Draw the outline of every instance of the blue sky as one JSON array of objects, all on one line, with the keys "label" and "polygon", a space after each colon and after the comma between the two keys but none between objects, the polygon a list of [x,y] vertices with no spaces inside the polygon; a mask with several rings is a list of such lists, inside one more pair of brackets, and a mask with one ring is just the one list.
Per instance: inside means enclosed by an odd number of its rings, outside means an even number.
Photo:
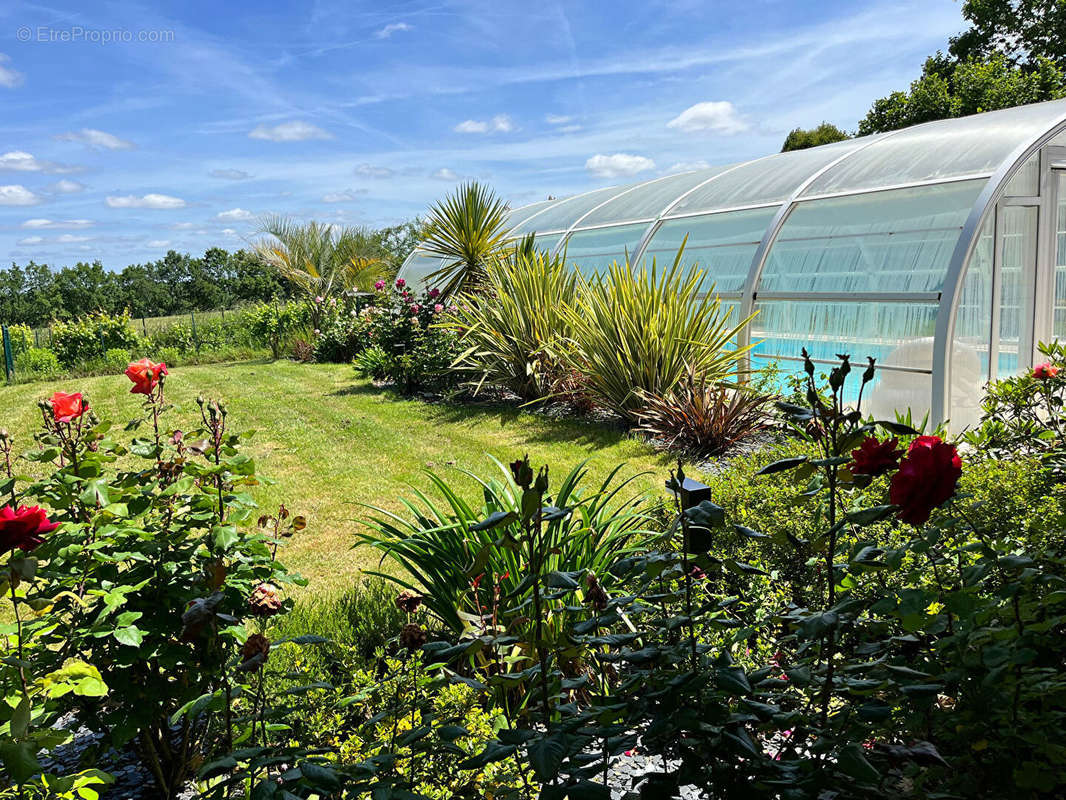
[{"label": "blue sky", "polygon": [[199,254],[212,245],[235,249],[254,239],[259,218],[275,213],[344,224],[385,225],[412,217],[464,178],[486,180],[514,205],[709,164],[732,162],[776,152],[789,129],[829,120],[852,130],[875,98],[908,84],[920,72],[921,62],[964,26],[955,0],[746,0],[739,2],[620,0],[581,3],[523,2],[201,2],[78,2],[38,4],[8,1],[0,7],[0,260],[58,265],[99,258],[110,269],[161,257],[170,248]]}]

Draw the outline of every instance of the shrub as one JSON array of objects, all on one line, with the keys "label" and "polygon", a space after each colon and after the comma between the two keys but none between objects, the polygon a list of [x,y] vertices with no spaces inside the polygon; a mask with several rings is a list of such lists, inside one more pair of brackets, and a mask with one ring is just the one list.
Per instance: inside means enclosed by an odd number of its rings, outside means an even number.
[{"label": "shrub", "polygon": [[390,363],[390,357],[380,346],[374,345],[363,350],[355,357],[354,362],[356,373],[359,377],[379,381],[385,379],[389,373]]},{"label": "shrub", "polygon": [[[457,375],[449,368],[457,355],[455,336],[441,324],[441,316],[444,309],[437,290],[433,288],[417,297],[407,287],[404,279],[398,279],[392,287],[386,287],[384,281],[378,281],[375,287],[378,294],[376,305],[367,310],[368,340],[385,354],[383,362],[383,377],[405,393],[421,391],[442,391],[454,385]],[[357,365],[357,374],[362,374],[362,367]],[[372,358],[382,359],[376,354]]]},{"label": "shrub", "polygon": [[30,347],[19,354],[15,359],[14,365],[16,377],[20,378],[43,379],[57,376],[61,371],[61,367],[55,353],[47,348]]},{"label": "shrub", "polygon": [[51,348],[64,368],[73,369],[92,361],[103,359],[107,350],[120,349],[131,351],[138,349],[139,340],[131,326],[129,311],[113,315],[98,311],[72,321],[53,321]]},{"label": "shrub", "polygon": [[526,400],[542,398],[551,391],[552,354],[570,334],[563,307],[575,297],[578,273],[568,267],[562,255],[554,256],[534,250],[531,240],[515,247],[507,256],[493,259],[486,266],[484,279],[477,292],[461,295],[449,320],[460,332],[460,353],[453,367],[471,376],[469,382],[478,387],[485,382],[505,387]]},{"label": "shrub", "polygon": [[738,443],[764,430],[769,420],[768,407],[774,397],[770,395],[757,394],[744,388],[728,388],[705,377],[698,377],[690,373],[666,396],[644,395],[644,408],[637,412],[638,430],[656,440],[661,446],[689,451],[708,456],[720,455]]},{"label": "shrub", "polygon": [[326,303],[328,307],[322,314],[321,329],[315,333],[313,359],[321,363],[349,363],[368,346],[371,323],[370,305],[360,309],[361,304],[346,298],[341,304],[333,300]]},{"label": "shrub", "polygon": [[[0,734],[0,762],[20,785],[39,772],[36,753],[65,736],[49,727],[52,713],[77,709],[79,721],[103,735],[116,747],[135,742],[156,782],[156,797],[175,798],[198,765],[232,749],[237,735],[257,737],[263,709],[253,698],[261,688],[260,671],[270,643],[251,634],[266,615],[283,612],[292,601],[283,601],[278,587],[303,582],[275,561],[279,542],[305,525],[285,509],[259,516],[246,488],[257,484],[254,463],[241,449],[223,402],[199,400],[199,417],[185,421],[179,431],[165,431],[164,376],[152,364],[137,385],[145,392],[142,412],[127,427],[131,440],[122,443],[111,434],[124,429],[97,418],[81,394],[57,394],[41,405],[44,428],[24,458],[48,470],[47,476],[21,487],[11,471],[11,438],[1,434],[0,492],[12,502],[0,512],[0,553],[11,549],[4,585],[26,625],[2,629],[30,647],[33,672],[86,682],[82,688],[42,694],[40,716],[35,712]],[[38,702],[18,675],[22,667],[5,658],[0,666],[0,686],[6,691],[0,717],[6,724]],[[46,504],[39,536],[14,540],[10,516],[27,515],[27,499]],[[91,701],[109,690],[114,703]]]},{"label": "shrub", "polygon": [[307,305],[299,303],[280,304],[276,303],[260,303],[248,311],[248,318],[255,341],[269,346],[274,360],[280,358],[286,342],[290,341],[293,336],[304,331],[307,326]]},{"label": "shrub", "polygon": [[105,371],[116,374],[124,371],[131,360],[131,354],[128,349],[118,348],[110,348],[105,352],[102,365]]},{"label": "shrub", "polygon": [[13,358],[17,358],[20,354],[25,352],[34,346],[34,336],[33,331],[27,324],[14,324],[7,326],[7,330]]},{"label": "shrub", "polygon": [[160,361],[164,362],[169,366],[176,366],[180,364],[182,360],[179,350],[174,347],[160,347],[155,351]]},{"label": "shrub", "polygon": [[635,421],[646,396],[667,396],[691,370],[699,379],[720,380],[737,371],[737,362],[747,349],[734,349],[731,343],[748,320],[735,327],[729,326],[727,313],[713,289],[704,287],[704,272],[682,266],[683,246],[670,267],[660,272],[653,261],[652,267],[636,270],[628,263],[612,265],[605,277],[579,278],[576,300],[563,310],[572,330],[573,347],[564,349],[562,354],[578,370],[588,375],[589,386],[604,404],[628,420]]}]

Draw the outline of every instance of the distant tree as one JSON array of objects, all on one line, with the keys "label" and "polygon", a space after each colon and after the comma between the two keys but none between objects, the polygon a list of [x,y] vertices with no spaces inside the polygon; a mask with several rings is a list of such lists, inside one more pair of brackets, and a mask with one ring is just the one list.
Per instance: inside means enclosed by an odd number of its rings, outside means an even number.
[{"label": "distant tree", "polygon": [[388,266],[391,276],[396,272],[422,239],[425,229],[425,225],[419,218],[378,230],[377,235],[382,257]]},{"label": "distant tree", "polygon": [[374,282],[385,273],[385,266],[374,240],[374,232],[363,228],[348,227],[344,228],[315,222],[301,223],[281,216],[264,220],[260,231],[268,236],[257,245],[256,252],[263,261],[275,268],[280,276],[291,283],[300,294],[310,302],[312,322],[318,329],[321,302],[349,289],[369,290]]},{"label": "distant tree", "polygon": [[962,14],[972,27],[951,40],[949,52],[953,58],[961,62],[973,59],[986,60],[997,53],[1003,55],[1012,66],[1031,67],[1043,60],[1050,61],[1061,67],[1066,67],[1066,4],[1059,0],[964,0],[962,7]]},{"label": "distant tree", "polygon": [[795,128],[787,136],[782,147],[782,152],[805,149],[844,140],[850,138],[849,134],[832,124],[823,121],[819,126],[809,129]]}]

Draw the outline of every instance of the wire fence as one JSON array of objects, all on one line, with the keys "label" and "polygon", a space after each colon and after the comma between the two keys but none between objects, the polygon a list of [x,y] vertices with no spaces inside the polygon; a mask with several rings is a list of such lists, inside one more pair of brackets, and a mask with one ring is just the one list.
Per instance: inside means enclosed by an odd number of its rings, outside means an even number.
[{"label": "wire fence", "polygon": [[[239,310],[233,308],[205,311],[192,311],[182,314],[151,317],[131,317],[130,324],[137,333],[148,336],[162,332],[180,324],[187,325],[194,329],[199,325],[212,320],[218,319],[224,321],[227,315],[232,315]],[[33,328],[33,347],[50,347],[52,340],[52,327],[50,325]]]}]

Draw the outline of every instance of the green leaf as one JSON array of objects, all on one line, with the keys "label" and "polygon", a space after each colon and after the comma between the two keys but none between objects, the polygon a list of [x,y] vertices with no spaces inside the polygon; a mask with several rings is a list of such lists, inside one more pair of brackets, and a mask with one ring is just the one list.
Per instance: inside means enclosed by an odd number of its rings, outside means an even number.
[{"label": "green leaf", "polygon": [[114,638],[120,643],[128,646],[139,647],[143,640],[143,633],[136,627],[117,628],[113,633]]},{"label": "green leaf", "polygon": [[560,767],[566,754],[566,740],[564,735],[558,731],[530,742],[526,746],[530,764],[538,780],[544,783],[552,781],[558,776]]},{"label": "green leaf", "polygon": [[776,461],[768,465],[760,470],[756,475],[769,475],[795,468],[807,462],[809,457],[803,456],[792,457]]},{"label": "green leaf", "polygon": [[710,501],[706,500],[693,507],[686,509],[683,513],[690,526],[706,529],[721,527],[725,524],[725,509]]},{"label": "green leaf", "polygon": [[838,766],[843,772],[861,783],[872,784],[879,784],[881,776],[877,769],[866,759],[861,745],[857,743],[852,743],[844,746],[840,751],[837,762]]},{"label": "green leaf", "polygon": [[107,506],[110,502],[109,488],[106,479],[99,478],[87,482],[85,488],[79,496],[79,500],[85,505],[99,507]]},{"label": "green leaf", "polygon": [[490,763],[500,761],[513,755],[518,748],[514,745],[505,745],[497,741],[493,740],[478,754],[459,763],[458,768],[463,770],[480,769]]},{"label": "green leaf", "polygon": [[25,783],[34,775],[41,771],[41,767],[35,756],[35,746],[29,742],[0,741],[0,760],[8,774],[12,778],[18,783]]},{"label": "green leaf", "polygon": [[875,523],[885,518],[895,511],[898,507],[894,505],[881,505],[872,507],[848,512],[847,519],[854,524],[859,526],[863,526]]},{"label": "green leaf", "polygon": [[20,739],[26,736],[30,722],[31,712],[31,697],[27,694],[22,697],[19,703],[15,708],[9,723],[10,732],[13,738]]},{"label": "green leaf", "polygon": [[459,725],[443,725],[436,730],[438,736],[444,741],[451,742],[461,737],[468,736],[469,732],[467,728]]},{"label": "green leaf", "polygon": [[921,433],[912,427],[905,424],[893,421],[881,420],[874,423],[874,424],[884,428],[889,431],[895,434],[905,436],[917,436]]},{"label": "green leaf", "polygon": [[328,792],[338,792],[342,787],[340,779],[333,769],[308,761],[303,761],[298,764],[301,773],[306,780],[310,782],[315,789],[322,789]]},{"label": "green leaf", "polygon": [[771,538],[767,535],[756,531],[743,525],[735,524],[734,529],[737,533],[747,538],[756,539],[766,539]]},{"label": "green leaf", "polygon": [[231,525],[217,525],[212,528],[212,536],[215,549],[224,552],[236,544],[239,538],[236,527]]},{"label": "green leaf", "polygon": [[721,688],[737,694],[749,694],[752,690],[751,686],[743,669],[735,666],[721,667],[716,669],[717,685]]},{"label": "green leaf", "polygon": [[476,532],[486,531],[517,520],[518,516],[514,511],[498,511],[492,513],[484,520],[469,527],[469,531]]}]

